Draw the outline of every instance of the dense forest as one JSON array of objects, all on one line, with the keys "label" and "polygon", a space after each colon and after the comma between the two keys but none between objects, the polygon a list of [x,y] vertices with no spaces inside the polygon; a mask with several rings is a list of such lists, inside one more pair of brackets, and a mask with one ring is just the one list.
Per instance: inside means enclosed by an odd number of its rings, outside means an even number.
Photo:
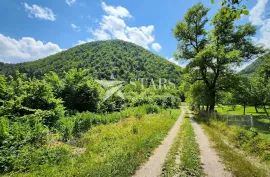
[{"label": "dense forest", "polygon": [[117,80],[133,80],[139,78],[150,78],[155,80],[159,78],[164,78],[169,79],[179,84],[181,79],[181,67],[176,65],[157,55],[135,44],[119,40],[112,40],[108,41],[100,41],[92,42],[80,45],[40,60],[30,62],[15,64],[6,64],[0,63],[0,74],[13,75],[17,69],[21,73],[26,73],[28,77],[32,77],[41,78],[46,73],[53,71],[63,77],[64,72],[72,68],[89,69],[90,74],[93,78],[100,79],[110,79],[112,73]]}]

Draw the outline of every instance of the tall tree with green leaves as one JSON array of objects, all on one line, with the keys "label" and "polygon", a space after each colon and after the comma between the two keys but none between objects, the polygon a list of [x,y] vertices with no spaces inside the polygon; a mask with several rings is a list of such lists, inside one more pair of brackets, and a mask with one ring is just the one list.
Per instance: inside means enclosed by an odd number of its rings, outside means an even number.
[{"label": "tall tree with green leaves", "polygon": [[262,52],[261,48],[252,44],[251,38],[256,32],[256,28],[250,24],[238,25],[234,24],[238,17],[234,17],[225,15],[227,11],[232,12],[233,10],[227,7],[222,7],[212,19],[210,24],[212,29],[208,31],[206,29],[206,25],[209,24],[207,16],[209,9],[204,7],[200,2],[188,10],[183,20],[179,22],[173,30],[174,36],[178,42],[178,49],[175,53],[176,58],[189,61],[187,67],[187,71],[193,75],[193,83],[201,80],[204,82],[207,90],[207,106],[210,111],[213,111],[215,106],[217,92],[221,90],[227,89],[230,85],[235,72],[231,69],[233,65],[238,65],[242,62],[250,59],[261,52]]},{"label": "tall tree with green leaves", "polygon": [[[238,19],[239,19],[242,14],[247,15],[249,14],[249,11],[248,11],[246,6],[244,5],[240,5],[243,0],[221,0],[223,1],[219,2],[224,8],[224,13],[225,11],[224,15],[234,17]],[[215,0],[211,0],[211,3],[214,4],[215,2]],[[228,11],[225,9],[228,8],[232,10]]]},{"label": "tall tree with green leaves", "polygon": [[[269,116],[270,116],[269,109],[267,109],[267,105],[270,105],[270,91],[269,93],[270,87],[270,58],[266,58],[265,63],[264,63],[259,67],[251,78],[252,78],[253,93],[253,98],[254,96],[257,100],[259,97],[259,103],[262,107],[263,106],[265,113]],[[257,106],[259,105],[254,105]]]},{"label": "tall tree with green leaves", "polygon": [[239,76],[239,81],[237,85],[233,88],[232,93],[233,99],[235,104],[238,104],[243,105],[244,110],[243,111],[244,116],[246,113],[246,106],[251,104],[252,102],[252,88],[251,83],[249,79],[249,78],[243,76]]}]

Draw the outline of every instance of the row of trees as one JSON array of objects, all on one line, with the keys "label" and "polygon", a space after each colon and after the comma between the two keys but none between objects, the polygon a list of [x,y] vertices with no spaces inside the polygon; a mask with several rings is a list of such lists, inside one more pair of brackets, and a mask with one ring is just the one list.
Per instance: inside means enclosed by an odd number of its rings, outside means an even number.
[{"label": "row of trees", "polygon": [[263,108],[265,113],[269,116],[268,106],[270,105],[270,79],[269,81],[270,73],[270,68],[269,70],[270,64],[270,58],[267,58],[265,63],[263,64],[258,68],[257,69],[255,73],[254,73],[248,77],[244,76],[240,77],[240,81],[238,86],[235,87],[232,91],[232,103],[244,105],[244,115],[245,113],[245,109],[246,105],[251,105],[255,107],[256,112],[258,112],[258,107],[262,107]]},{"label": "row of trees", "polygon": [[[35,113],[38,110],[46,111],[46,114],[52,110],[51,114],[59,117],[64,116],[64,114],[72,114],[76,112],[80,112],[87,111],[99,113],[110,112],[116,111],[128,106],[138,106],[143,104],[139,102],[142,102],[157,104],[161,106],[167,104],[166,100],[172,98],[180,102],[181,93],[178,92],[176,88],[168,85],[167,88],[164,87],[157,89],[148,84],[149,87],[142,86],[140,82],[136,82],[131,84],[127,84],[123,86],[123,90],[125,99],[123,99],[116,94],[114,94],[104,102],[103,100],[106,90],[89,75],[89,70],[72,69],[67,72],[66,71],[61,79],[56,73],[52,72],[44,75],[43,79],[39,80],[35,78],[27,78],[25,74],[17,72],[15,76],[5,77],[4,75],[0,75],[0,116],[16,117]],[[116,107],[112,107],[113,104]]]},{"label": "row of trees", "polygon": [[[237,105],[242,105],[244,108],[243,114],[247,113],[246,112],[246,106],[254,106],[257,113],[259,108],[263,108],[264,112],[269,116],[270,94],[270,69],[269,71],[270,65],[270,58],[265,58],[266,62],[256,69],[254,73],[248,76],[237,74],[230,76],[229,82],[227,82],[227,90],[223,90],[218,92],[216,98],[216,104],[229,105],[233,108]],[[199,108],[208,104],[207,99],[208,91],[206,86],[203,81],[198,81],[193,84],[186,82],[182,85],[181,89],[185,89],[187,94],[187,101],[193,105]]]}]

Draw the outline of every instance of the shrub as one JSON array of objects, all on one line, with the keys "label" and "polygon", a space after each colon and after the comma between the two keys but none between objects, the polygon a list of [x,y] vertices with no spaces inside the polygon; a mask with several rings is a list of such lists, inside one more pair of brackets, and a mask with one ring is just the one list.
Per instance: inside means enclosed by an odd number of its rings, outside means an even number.
[{"label": "shrub", "polygon": [[32,115],[27,115],[18,119],[14,122],[6,118],[1,117],[0,127],[3,132],[1,132],[0,160],[0,172],[6,172],[10,171],[15,168],[16,164],[20,159],[23,153],[28,152],[28,148],[35,149],[41,147],[47,143],[49,130],[43,123],[41,119]]},{"label": "shrub", "polygon": [[71,110],[76,110],[80,112],[87,111],[95,112],[99,111],[101,98],[103,94],[103,90],[99,84],[92,79],[87,76],[87,70],[81,70],[71,69],[69,72],[65,73],[63,90],[61,91],[60,95],[64,102],[65,107],[66,107]]},{"label": "shrub", "polygon": [[144,105],[143,108],[144,110],[145,108],[146,114],[150,114],[159,113],[160,112],[160,108],[156,105]]},{"label": "shrub", "polygon": [[134,100],[132,105],[136,107],[139,106],[141,106],[147,104],[153,104],[154,103],[152,99],[153,98],[145,97],[146,98],[138,97],[140,98],[135,98],[135,100]]},{"label": "shrub", "polygon": [[62,141],[67,141],[72,138],[73,130],[74,126],[74,122],[72,118],[68,117],[62,117],[57,123],[57,128],[60,133],[62,137]]},{"label": "shrub", "polygon": [[0,117],[0,146],[4,145],[3,144],[3,140],[4,142],[5,140],[9,135],[9,125],[8,127],[9,123],[9,120],[5,117]]},{"label": "shrub", "polygon": [[92,124],[92,121],[95,117],[96,116],[92,113],[88,112],[85,112],[77,114],[76,115],[74,118],[74,124],[73,135],[77,137],[81,134],[80,133],[86,132],[86,131],[90,129]]}]

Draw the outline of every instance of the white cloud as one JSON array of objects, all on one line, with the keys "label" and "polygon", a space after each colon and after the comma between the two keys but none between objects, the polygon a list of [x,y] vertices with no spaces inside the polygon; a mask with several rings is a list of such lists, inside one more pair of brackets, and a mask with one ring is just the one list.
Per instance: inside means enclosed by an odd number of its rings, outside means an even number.
[{"label": "white cloud", "polygon": [[66,2],[70,7],[71,5],[76,3],[76,0],[66,0]]},{"label": "white cloud", "polygon": [[50,42],[46,43],[46,44],[40,41],[36,41],[36,40],[30,37],[23,37],[22,39],[18,40],[9,37],[3,36],[5,35],[0,34],[0,60],[1,62],[12,63],[16,63],[30,61],[37,60],[56,53],[61,51],[60,47],[56,44]]},{"label": "white cloud", "polygon": [[152,25],[148,26],[144,26],[137,28],[139,27],[127,27],[126,29],[128,37],[130,42],[133,42],[147,49],[148,49],[148,45],[149,45],[155,41],[154,34],[153,36],[154,26]]},{"label": "white cloud", "polygon": [[186,66],[189,62],[186,60],[177,60],[174,58],[170,58],[166,57],[167,60],[171,62],[184,68],[185,66],[186,68]]},{"label": "white cloud", "polygon": [[[137,27],[131,27],[126,24],[126,18],[132,18],[132,16],[126,8],[120,6],[114,7],[116,6],[109,6],[104,3],[106,2],[102,2],[101,5],[103,9],[106,13],[106,15],[103,15],[101,20],[100,20],[98,28],[94,29],[90,29],[89,31],[93,36],[93,40],[102,40],[115,39],[119,39],[127,41],[132,42],[143,47],[147,49],[149,49],[152,44],[155,40],[154,33],[153,35],[154,30],[154,26],[153,25]],[[154,46],[153,50],[159,49],[160,51],[161,47],[158,43],[152,45]]]},{"label": "white cloud", "polygon": [[161,45],[157,43],[153,43],[152,45],[152,49],[158,52],[162,49],[162,46]]},{"label": "white cloud", "polygon": [[84,41],[82,40],[78,40],[77,44],[74,46],[79,45],[89,42],[92,42],[94,40],[89,38],[88,38]]},{"label": "white cloud", "polygon": [[93,29],[89,29],[89,32],[92,33],[95,38],[92,40],[107,40],[111,39],[111,36],[107,33],[102,30],[98,29],[92,30]]},{"label": "white cloud", "polygon": [[75,31],[80,32],[81,31],[80,27],[75,25],[76,24],[71,24],[71,26]]},{"label": "white cloud", "polygon": [[253,25],[262,25],[263,23],[263,19],[262,21],[263,15],[265,12],[265,7],[268,1],[269,0],[258,0],[256,5],[250,10],[250,14],[249,19]]},{"label": "white cloud", "polygon": [[266,46],[264,47],[270,48],[270,19],[266,19],[268,20],[264,20],[264,23],[260,29],[260,33],[261,37],[258,39],[258,43],[264,44]]},{"label": "white cloud", "polygon": [[100,23],[100,30],[98,31],[103,31],[103,33],[108,33],[106,34],[113,36],[111,37],[124,40],[128,40],[128,38],[126,36],[125,31],[126,25],[124,20],[120,18],[110,15],[108,16],[103,16],[102,21]]},{"label": "white cloud", "polygon": [[130,17],[130,18],[132,17],[127,9],[121,6],[113,7],[115,6],[109,6],[105,4],[107,3],[103,2],[102,1],[102,5],[101,3],[103,9],[108,15],[112,15],[113,16],[122,18],[126,17]]},{"label": "white cloud", "polygon": [[249,19],[252,24],[260,27],[259,30],[259,37],[253,38],[253,41],[257,43],[258,44],[263,44],[265,47],[270,48],[270,18],[266,18],[267,13],[266,15],[267,10],[266,10],[268,2],[268,0],[257,0],[257,4],[251,9]]},{"label": "white cloud", "polygon": [[24,3],[25,10],[28,12],[28,17],[33,18],[33,17],[45,20],[48,20],[55,21],[56,19],[55,15],[52,10],[46,7],[42,7],[34,4],[35,5],[30,6],[26,3]]}]

